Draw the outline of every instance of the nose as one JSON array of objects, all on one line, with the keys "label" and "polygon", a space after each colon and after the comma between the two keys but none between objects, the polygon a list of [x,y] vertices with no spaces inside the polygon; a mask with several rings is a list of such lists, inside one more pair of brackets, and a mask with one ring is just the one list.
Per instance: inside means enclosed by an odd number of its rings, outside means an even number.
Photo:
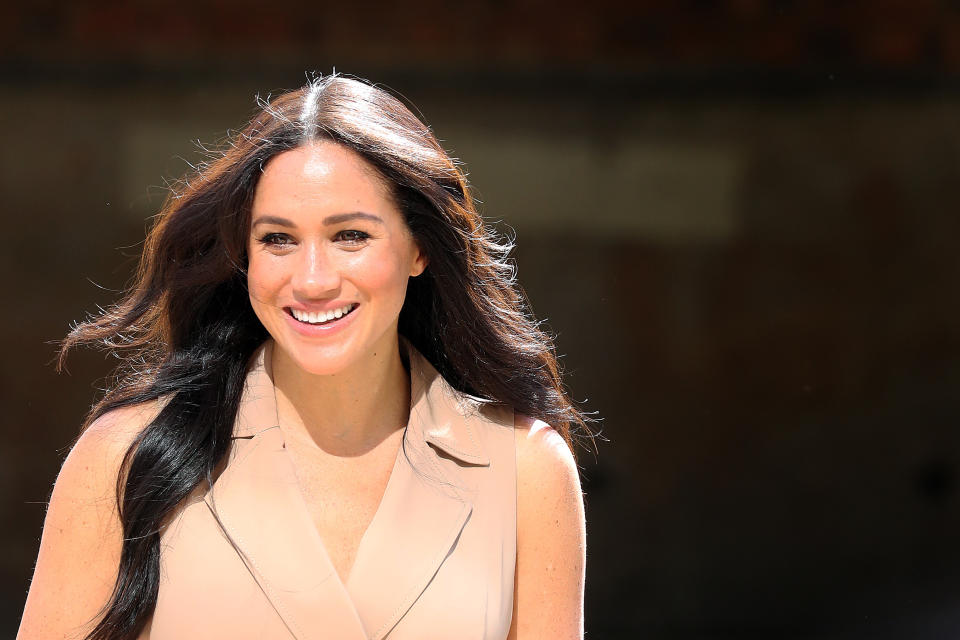
[{"label": "nose", "polygon": [[305,244],[292,279],[294,294],[299,298],[314,299],[338,296],[341,281],[340,271],[336,263],[328,256],[324,247],[316,243]]}]

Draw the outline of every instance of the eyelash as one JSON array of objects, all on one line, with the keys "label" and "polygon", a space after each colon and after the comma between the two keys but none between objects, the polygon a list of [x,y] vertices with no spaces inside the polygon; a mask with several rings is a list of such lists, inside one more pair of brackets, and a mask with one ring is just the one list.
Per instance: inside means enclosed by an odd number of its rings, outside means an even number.
[{"label": "eyelash", "polygon": [[370,235],[365,232],[359,230],[355,230],[351,229],[338,232],[337,236],[340,236],[344,234],[355,234],[354,240],[348,240],[348,242],[353,243],[360,243],[365,241],[370,238]]},{"label": "eyelash", "polygon": [[[285,247],[290,245],[289,236],[282,233],[272,232],[266,234],[259,239],[260,243],[266,246],[279,247]],[[339,238],[347,234],[353,234],[353,238],[344,240],[347,244],[354,245],[361,244],[371,237],[368,233],[357,230],[344,230],[337,233],[335,238]],[[282,238],[285,242],[279,243],[274,241]]]}]

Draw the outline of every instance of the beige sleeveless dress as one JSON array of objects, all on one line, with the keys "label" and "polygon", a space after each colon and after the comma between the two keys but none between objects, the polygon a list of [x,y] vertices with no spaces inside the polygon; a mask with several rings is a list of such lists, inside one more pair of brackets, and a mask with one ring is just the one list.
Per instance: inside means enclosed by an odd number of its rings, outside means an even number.
[{"label": "beige sleeveless dress", "polygon": [[516,467],[512,408],[486,403],[455,391],[411,344],[401,337],[411,372],[411,414],[383,498],[361,542],[346,584],[339,577],[326,552],[301,495],[281,430],[277,427],[272,386],[264,364],[265,345],[259,349],[247,379],[228,465],[211,490],[182,509],[162,534],[159,596],[148,634],[152,640],[215,639],[319,639],[356,640],[505,639],[511,623],[516,552]]}]

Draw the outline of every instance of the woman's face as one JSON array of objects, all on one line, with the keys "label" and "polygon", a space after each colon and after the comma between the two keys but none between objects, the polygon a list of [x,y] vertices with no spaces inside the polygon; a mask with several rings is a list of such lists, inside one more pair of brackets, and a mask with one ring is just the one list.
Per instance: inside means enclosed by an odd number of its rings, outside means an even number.
[{"label": "woman's face", "polygon": [[267,162],[255,192],[248,243],[248,285],[252,308],[285,356],[309,374],[328,375],[346,371],[349,367],[396,349],[398,317],[405,298],[408,277],[421,274],[428,260],[418,249],[401,213],[390,196],[388,188],[369,163],[352,150],[335,143],[324,141],[285,152]]}]

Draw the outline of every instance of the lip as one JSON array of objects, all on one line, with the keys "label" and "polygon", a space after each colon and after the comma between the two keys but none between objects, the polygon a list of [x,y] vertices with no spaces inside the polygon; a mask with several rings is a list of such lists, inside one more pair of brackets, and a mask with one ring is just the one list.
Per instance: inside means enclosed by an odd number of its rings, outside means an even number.
[{"label": "lip", "polygon": [[[327,336],[341,331],[352,324],[362,305],[357,304],[353,311],[342,317],[326,324],[322,325],[310,325],[299,321],[287,310],[293,307],[285,307],[282,312],[293,330],[302,335],[309,337]],[[330,307],[335,309],[344,306],[342,304],[336,307]],[[312,313],[323,309],[312,309]],[[303,310],[298,307],[298,311]]]}]

